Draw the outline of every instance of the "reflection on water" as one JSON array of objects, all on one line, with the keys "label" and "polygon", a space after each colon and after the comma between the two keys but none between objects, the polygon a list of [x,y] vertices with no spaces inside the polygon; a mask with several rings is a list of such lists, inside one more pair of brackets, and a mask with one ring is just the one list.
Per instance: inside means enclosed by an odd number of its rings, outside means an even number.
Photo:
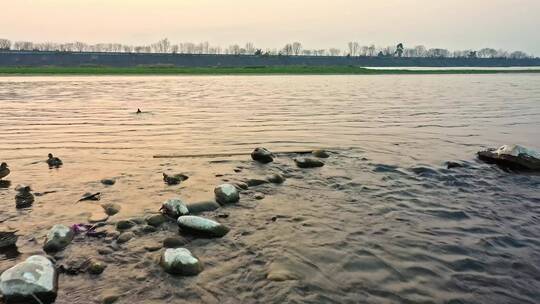
[{"label": "reflection on water", "polygon": [[[0,256],[0,271],[40,251],[46,231],[55,223],[71,224],[85,222],[90,214],[101,212],[100,203],[117,203],[122,210],[108,222],[141,216],[157,210],[163,200],[177,195],[190,202],[212,199],[215,184],[259,178],[278,172],[288,177],[284,185],[260,185],[243,193],[240,204],[204,214],[229,226],[232,231],[222,239],[199,239],[186,237],[187,247],[204,262],[205,270],[196,277],[180,278],[165,275],[155,261],[159,253],[149,250],[178,232],[174,224],[164,225],[158,232],[137,234],[136,238],[118,248],[101,240],[80,237],[58,257],[65,261],[76,258],[93,257],[109,265],[102,275],[61,276],[58,303],[92,303],[111,289],[121,296],[119,303],[143,302],[268,303],[535,303],[540,296],[540,177],[536,175],[515,175],[476,161],[473,153],[482,148],[513,142],[540,149],[540,78],[536,75],[475,75],[407,76],[139,77],[0,77],[0,161],[7,161],[12,171],[5,187],[0,187],[0,220],[3,229],[19,230],[19,256]],[[332,148],[334,152],[321,169],[297,169],[292,155],[280,155],[273,164],[261,166],[244,157],[153,159],[154,154],[206,154],[226,152],[248,152],[257,145],[274,150],[292,150],[316,147]],[[31,209],[15,210],[16,184],[30,184],[38,195]],[[161,173],[186,173],[190,178],[178,186],[165,186]],[[49,152],[63,159],[64,167],[50,170],[45,162]],[[102,192],[101,202],[77,202],[85,192]],[[459,161],[464,167],[446,169],[445,161]],[[102,178],[115,178],[113,187],[99,183]],[[114,248],[113,253],[101,255],[96,252],[104,247]],[[290,279],[286,281],[269,281],[268,276]],[[254,198],[258,192],[266,195],[261,201]],[[136,115],[137,107],[146,112]]]}]

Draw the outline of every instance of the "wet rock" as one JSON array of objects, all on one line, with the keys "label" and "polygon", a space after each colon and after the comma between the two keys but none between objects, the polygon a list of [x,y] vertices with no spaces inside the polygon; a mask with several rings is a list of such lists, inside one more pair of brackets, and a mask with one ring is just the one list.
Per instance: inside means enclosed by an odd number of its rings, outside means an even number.
[{"label": "wet rock", "polygon": [[149,225],[144,225],[146,226],[142,227],[142,232],[145,233],[153,233],[157,231],[157,228],[153,226]]},{"label": "wet rock", "polygon": [[122,221],[118,221],[116,225],[117,230],[127,230],[135,226],[136,224],[136,223],[130,220],[120,220]]},{"label": "wet rock", "polygon": [[265,148],[257,147],[259,148],[254,149],[254,150],[251,154],[252,159],[258,162],[263,163],[269,163],[273,161],[273,155],[270,151]]},{"label": "wet rock", "polygon": [[181,199],[177,198],[172,198],[174,199],[169,199],[163,203],[161,209],[160,209],[163,213],[172,218],[176,219],[180,216],[189,214],[189,210],[188,209]]},{"label": "wet rock", "polygon": [[229,230],[227,227],[215,221],[206,218],[195,216],[182,216],[178,218],[178,224],[182,231],[189,233],[203,236],[208,237],[221,237],[227,234]]},{"label": "wet rock", "polygon": [[325,166],[323,162],[316,159],[310,158],[297,158],[294,160],[297,166],[301,168],[312,168]]},{"label": "wet rock", "polygon": [[120,297],[120,293],[116,290],[114,289],[110,289],[112,290],[106,290],[102,293],[101,300],[103,304],[112,304],[116,302]]},{"label": "wet rock", "polygon": [[235,186],[240,190],[246,190],[250,187],[246,184],[248,183],[241,182],[237,182],[236,184],[235,182]]},{"label": "wet rock", "polygon": [[5,249],[9,248],[16,247],[16,243],[18,239],[17,231],[16,230],[14,231],[0,231],[0,249]]},{"label": "wet rock", "polygon": [[109,216],[107,214],[103,213],[92,213],[88,218],[88,222],[91,223],[95,223],[108,221],[107,220]]},{"label": "wet rock", "polygon": [[240,168],[234,168],[233,171],[237,173],[243,172],[242,171],[242,169]]},{"label": "wet rock", "polygon": [[113,253],[114,251],[112,249],[108,248],[98,248],[97,252],[101,255],[108,255]]},{"label": "wet rock", "polygon": [[275,184],[281,184],[285,181],[285,177],[280,174],[276,173],[267,178],[268,181]]},{"label": "wet rock", "polygon": [[488,163],[494,163],[504,167],[517,170],[540,171],[540,153],[536,151],[517,145],[505,145],[497,149],[490,149],[483,151],[477,153],[479,159]]},{"label": "wet rock", "polygon": [[228,218],[229,216],[229,214],[227,213],[221,213],[217,215],[219,218]]},{"label": "wet rock", "polygon": [[121,209],[121,207],[117,204],[111,203],[107,203],[101,205],[107,215],[112,216],[118,213]]},{"label": "wet rock", "polygon": [[265,198],[265,195],[262,193],[256,192],[258,193],[255,193],[253,197],[257,200],[261,200]]},{"label": "wet rock", "polygon": [[168,185],[177,185],[186,180],[189,178],[188,176],[184,174],[180,174],[168,175],[165,173],[163,173],[163,178],[164,182]]},{"label": "wet rock", "polygon": [[230,184],[223,184],[218,186],[214,189],[214,191],[215,197],[217,202],[222,205],[227,204],[235,203],[239,201],[240,198],[238,189],[234,186]]},{"label": "wet rock", "polygon": [[151,226],[158,227],[167,221],[167,219],[164,215],[160,214],[153,214],[155,215],[151,215],[146,218],[146,222]]},{"label": "wet rock", "polygon": [[250,179],[246,181],[246,183],[249,187],[253,187],[258,186],[263,184],[267,184],[269,182],[268,180],[258,179]]},{"label": "wet rock", "polygon": [[117,239],[117,243],[122,244],[127,242],[134,238],[134,233],[130,232],[124,232],[119,235]]},{"label": "wet rock", "polygon": [[174,248],[176,249],[169,248],[164,251],[161,256],[160,264],[167,273],[174,274],[190,276],[196,275],[201,272],[203,268],[201,263],[199,259],[194,256],[190,251],[184,248]]},{"label": "wet rock", "polygon": [[34,255],[22,262],[4,271],[0,277],[0,290],[6,303],[36,303],[35,296],[43,303],[51,303],[55,301],[57,295],[58,281],[58,274],[52,262],[46,257],[38,255]]},{"label": "wet rock", "polygon": [[102,179],[101,182],[104,186],[105,185],[111,186],[115,184],[116,180],[114,179]]},{"label": "wet rock", "polygon": [[98,275],[102,273],[104,273],[103,272],[107,266],[104,264],[98,261],[91,261],[88,267],[88,272],[91,274]]},{"label": "wet rock", "polygon": [[213,201],[204,201],[200,202],[197,202],[186,205],[188,209],[190,214],[195,214],[203,212],[213,211],[219,208],[220,208],[220,206],[217,202]]},{"label": "wet rock", "polygon": [[33,204],[34,200],[34,195],[31,193],[32,189],[28,186],[24,185],[20,185],[16,187],[16,191],[18,191],[18,192],[15,197],[16,204],[16,208],[27,208],[31,206]]},{"label": "wet rock", "polygon": [[175,237],[169,237],[163,240],[163,247],[168,248],[176,248],[181,247],[187,244],[188,242],[184,237],[179,236]]},{"label": "wet rock", "polygon": [[457,162],[449,161],[447,162],[446,163],[447,169],[458,168],[464,167],[463,166],[463,164]]},{"label": "wet rock", "polygon": [[157,244],[155,245],[150,245],[144,246],[144,249],[149,252],[154,252],[159,250],[163,247],[162,246]]},{"label": "wet rock", "polygon": [[54,252],[62,250],[71,243],[74,236],[74,232],[71,228],[60,224],[58,224],[53,226],[47,235],[43,249],[47,252]]},{"label": "wet rock", "polygon": [[314,157],[321,158],[328,158],[330,156],[328,152],[324,150],[315,150],[311,152]]}]

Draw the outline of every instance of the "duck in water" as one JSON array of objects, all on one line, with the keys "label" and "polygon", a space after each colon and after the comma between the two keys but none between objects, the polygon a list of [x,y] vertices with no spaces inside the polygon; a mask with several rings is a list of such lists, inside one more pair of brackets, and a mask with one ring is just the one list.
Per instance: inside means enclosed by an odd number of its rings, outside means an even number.
[{"label": "duck in water", "polygon": [[0,165],[0,179],[1,179],[9,175],[10,174],[10,170],[5,162],[2,162]]},{"label": "duck in water", "polygon": [[138,108],[136,114],[140,114],[143,112],[139,109],[141,108]]},{"label": "duck in water", "polygon": [[58,157],[54,157],[52,153],[50,153],[49,152],[47,161],[46,161],[50,168],[51,167],[55,167],[57,168],[63,165],[63,163]]},{"label": "duck in water", "polygon": [[31,186],[19,185],[16,189],[18,192],[15,197],[16,204],[16,208],[25,208],[29,207],[33,204],[34,200],[34,195],[30,192],[32,191],[30,187]]},{"label": "duck in water", "polygon": [[16,244],[18,237],[15,233],[18,231],[0,231],[0,248],[7,248],[14,247]]}]

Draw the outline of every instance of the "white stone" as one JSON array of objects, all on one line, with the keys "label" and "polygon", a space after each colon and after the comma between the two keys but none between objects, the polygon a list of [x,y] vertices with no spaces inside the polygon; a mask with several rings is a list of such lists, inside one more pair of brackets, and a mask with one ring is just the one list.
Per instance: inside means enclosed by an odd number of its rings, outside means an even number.
[{"label": "white stone", "polygon": [[529,149],[519,145],[511,144],[513,145],[504,145],[499,148],[495,151],[493,152],[499,155],[509,155],[517,157],[521,154],[524,154],[534,158],[540,159],[540,153],[536,151]]},{"label": "white stone", "polygon": [[57,274],[53,264],[49,259],[43,256],[35,255],[30,257],[25,261],[14,266],[3,272],[0,278],[0,292],[8,299],[12,297],[25,297],[30,298],[34,295],[43,294],[49,294],[50,297],[55,297],[57,286]]},{"label": "white stone", "polygon": [[201,272],[203,267],[199,259],[194,256],[190,251],[184,248],[169,248],[164,251],[161,256],[160,264],[166,272],[173,274],[188,275],[195,275]]},{"label": "white stone", "polygon": [[177,198],[172,198],[174,199],[169,199],[163,203],[162,208],[165,212],[168,215],[172,217],[176,218],[183,215],[189,214],[189,211],[187,207],[182,201],[181,199]]},{"label": "white stone", "polygon": [[215,197],[217,202],[221,204],[227,204],[234,203],[238,202],[239,198],[239,194],[238,190],[234,185],[230,184],[224,184],[217,186],[214,190]]},{"label": "white stone", "polygon": [[172,249],[166,249],[163,255],[163,261],[168,264],[180,263],[183,264],[195,264],[199,262],[191,253],[190,251],[184,248],[176,248]]},{"label": "white stone", "polygon": [[178,224],[182,231],[189,233],[197,234],[209,237],[222,237],[229,232],[229,228],[215,221],[206,218],[195,216],[182,216],[178,218]]}]

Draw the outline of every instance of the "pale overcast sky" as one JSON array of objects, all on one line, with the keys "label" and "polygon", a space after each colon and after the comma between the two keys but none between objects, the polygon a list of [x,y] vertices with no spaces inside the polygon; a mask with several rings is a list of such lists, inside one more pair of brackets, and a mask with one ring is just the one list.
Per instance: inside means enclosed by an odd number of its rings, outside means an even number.
[{"label": "pale overcast sky", "polygon": [[243,44],[248,41],[254,42],[256,46],[276,48],[292,41],[301,41],[306,48],[322,48],[337,47],[345,50],[347,41],[359,41],[362,45],[375,44],[381,46],[394,45],[398,42],[404,42],[406,46],[421,44],[431,47],[441,47],[451,49],[461,49],[489,47],[525,51],[540,56],[540,0],[284,0],[30,0],[0,0],[0,37],[15,40],[66,42],[78,40],[91,43],[102,42],[117,42],[129,44],[148,44],[166,36],[173,42],[195,42],[208,41],[212,44],[227,46],[234,43]]}]

